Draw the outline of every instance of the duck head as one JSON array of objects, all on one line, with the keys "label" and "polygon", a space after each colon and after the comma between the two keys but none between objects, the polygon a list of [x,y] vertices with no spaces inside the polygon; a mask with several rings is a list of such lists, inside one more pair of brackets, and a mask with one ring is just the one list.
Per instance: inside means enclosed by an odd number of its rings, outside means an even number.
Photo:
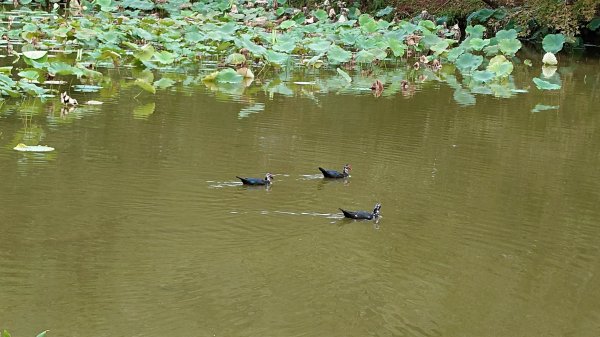
[{"label": "duck head", "polygon": [[274,178],[272,174],[270,173],[266,173],[265,180],[269,183],[267,184],[271,184]]},{"label": "duck head", "polygon": [[351,170],[352,169],[350,164],[345,164],[343,168],[343,174],[347,176]]},{"label": "duck head", "polygon": [[376,204],[373,210],[373,216],[375,217],[379,217],[380,213],[381,204],[380,203],[376,203]]}]

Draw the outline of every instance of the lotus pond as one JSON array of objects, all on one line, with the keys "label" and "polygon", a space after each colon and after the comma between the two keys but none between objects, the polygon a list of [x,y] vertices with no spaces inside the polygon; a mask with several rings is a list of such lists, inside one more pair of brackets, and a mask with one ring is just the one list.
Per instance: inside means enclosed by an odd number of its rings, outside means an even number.
[{"label": "lotus pond", "polygon": [[[232,14],[232,2],[212,1],[172,7],[162,4],[160,17],[140,15],[150,3],[139,1],[81,3],[94,13],[15,10],[2,12],[5,57],[0,58],[0,187],[0,324],[14,336],[32,336],[49,329],[47,336],[111,335],[276,336],[512,336],[595,335],[600,329],[600,248],[600,116],[600,57],[589,52],[561,52],[566,39],[555,34],[539,46],[524,47],[511,29],[489,32],[473,21],[466,40],[452,42],[451,32],[433,20],[388,22],[385,11],[369,17],[352,11],[332,19],[318,9],[307,15],[282,6],[276,11],[240,6]],[[337,208],[370,209],[380,201],[382,217],[377,222],[344,220]],[[275,175],[271,188],[244,188],[234,176],[262,177],[268,171]],[[351,177],[345,180],[323,180],[317,166],[340,170],[346,162],[352,165]],[[15,152],[19,144],[53,147],[51,152]],[[558,65],[542,67],[542,58],[547,51],[558,56]],[[60,103],[61,91],[80,102],[77,106]],[[264,16],[277,26],[239,25],[243,22],[261,22]]]}]

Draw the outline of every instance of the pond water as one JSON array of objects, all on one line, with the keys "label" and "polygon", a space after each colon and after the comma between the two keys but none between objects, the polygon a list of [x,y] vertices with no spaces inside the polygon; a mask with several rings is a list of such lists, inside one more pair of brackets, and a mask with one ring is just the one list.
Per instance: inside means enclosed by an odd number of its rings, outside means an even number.
[{"label": "pond water", "polygon": [[[255,83],[246,90],[214,90],[192,81],[149,95],[119,80],[119,70],[111,71],[113,82],[98,93],[72,93],[81,102],[91,99],[105,103],[62,112],[57,99],[44,103],[30,99],[0,107],[0,321],[15,336],[31,336],[48,328],[51,336],[368,336],[593,336],[600,332],[600,83],[597,58],[576,57],[561,61],[562,90],[539,92],[528,77],[521,86],[530,91],[505,98],[477,95],[475,105],[457,104],[455,90],[441,82],[429,82],[402,93],[374,97],[370,91],[348,92],[292,82],[317,80],[313,74],[282,74],[279,89],[268,92]],[[370,210],[377,201],[383,203],[379,222],[343,220],[338,208]],[[276,177],[270,189],[241,187],[235,175],[262,177],[268,171]],[[345,162],[352,165],[351,177],[345,181],[324,181],[316,167],[340,169]],[[11,149],[20,142],[53,146],[57,151],[43,154],[21,153]],[[538,103],[559,108],[531,112]]]}]

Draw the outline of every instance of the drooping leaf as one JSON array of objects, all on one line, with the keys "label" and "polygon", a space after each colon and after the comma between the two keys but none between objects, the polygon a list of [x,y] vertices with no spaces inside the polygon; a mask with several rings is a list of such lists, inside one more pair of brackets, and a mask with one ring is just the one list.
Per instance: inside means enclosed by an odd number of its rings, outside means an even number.
[{"label": "drooping leaf", "polygon": [[533,81],[536,85],[538,89],[543,90],[557,90],[561,88],[561,86],[557,84],[552,83],[541,79],[539,78],[533,78]]},{"label": "drooping leaf", "polygon": [[543,49],[547,52],[549,52],[555,54],[562,50],[563,46],[565,42],[565,36],[562,34],[549,34],[544,37],[544,38],[542,42]]},{"label": "drooping leaf", "polygon": [[155,94],[156,92],[156,87],[153,86],[152,83],[149,82],[143,79],[138,78],[138,79],[135,80],[134,84],[138,86],[144,90],[150,93]]},{"label": "drooping leaf", "polygon": [[352,81],[352,79],[347,72],[346,72],[340,68],[337,68],[337,72],[349,83],[353,82]]}]

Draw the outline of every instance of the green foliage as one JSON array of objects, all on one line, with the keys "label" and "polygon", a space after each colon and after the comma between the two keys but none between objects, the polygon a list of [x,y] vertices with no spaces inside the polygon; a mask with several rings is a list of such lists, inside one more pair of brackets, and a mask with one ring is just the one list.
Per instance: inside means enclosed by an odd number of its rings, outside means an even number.
[{"label": "green foliage", "polygon": [[561,86],[557,84],[552,83],[541,79],[539,78],[533,78],[533,81],[536,85],[538,89],[543,90],[557,90],[561,88]]},{"label": "green foliage", "polygon": [[562,50],[563,46],[565,42],[565,36],[562,34],[549,34],[544,37],[544,38],[542,42],[543,49],[547,52],[549,52],[555,54]]}]

